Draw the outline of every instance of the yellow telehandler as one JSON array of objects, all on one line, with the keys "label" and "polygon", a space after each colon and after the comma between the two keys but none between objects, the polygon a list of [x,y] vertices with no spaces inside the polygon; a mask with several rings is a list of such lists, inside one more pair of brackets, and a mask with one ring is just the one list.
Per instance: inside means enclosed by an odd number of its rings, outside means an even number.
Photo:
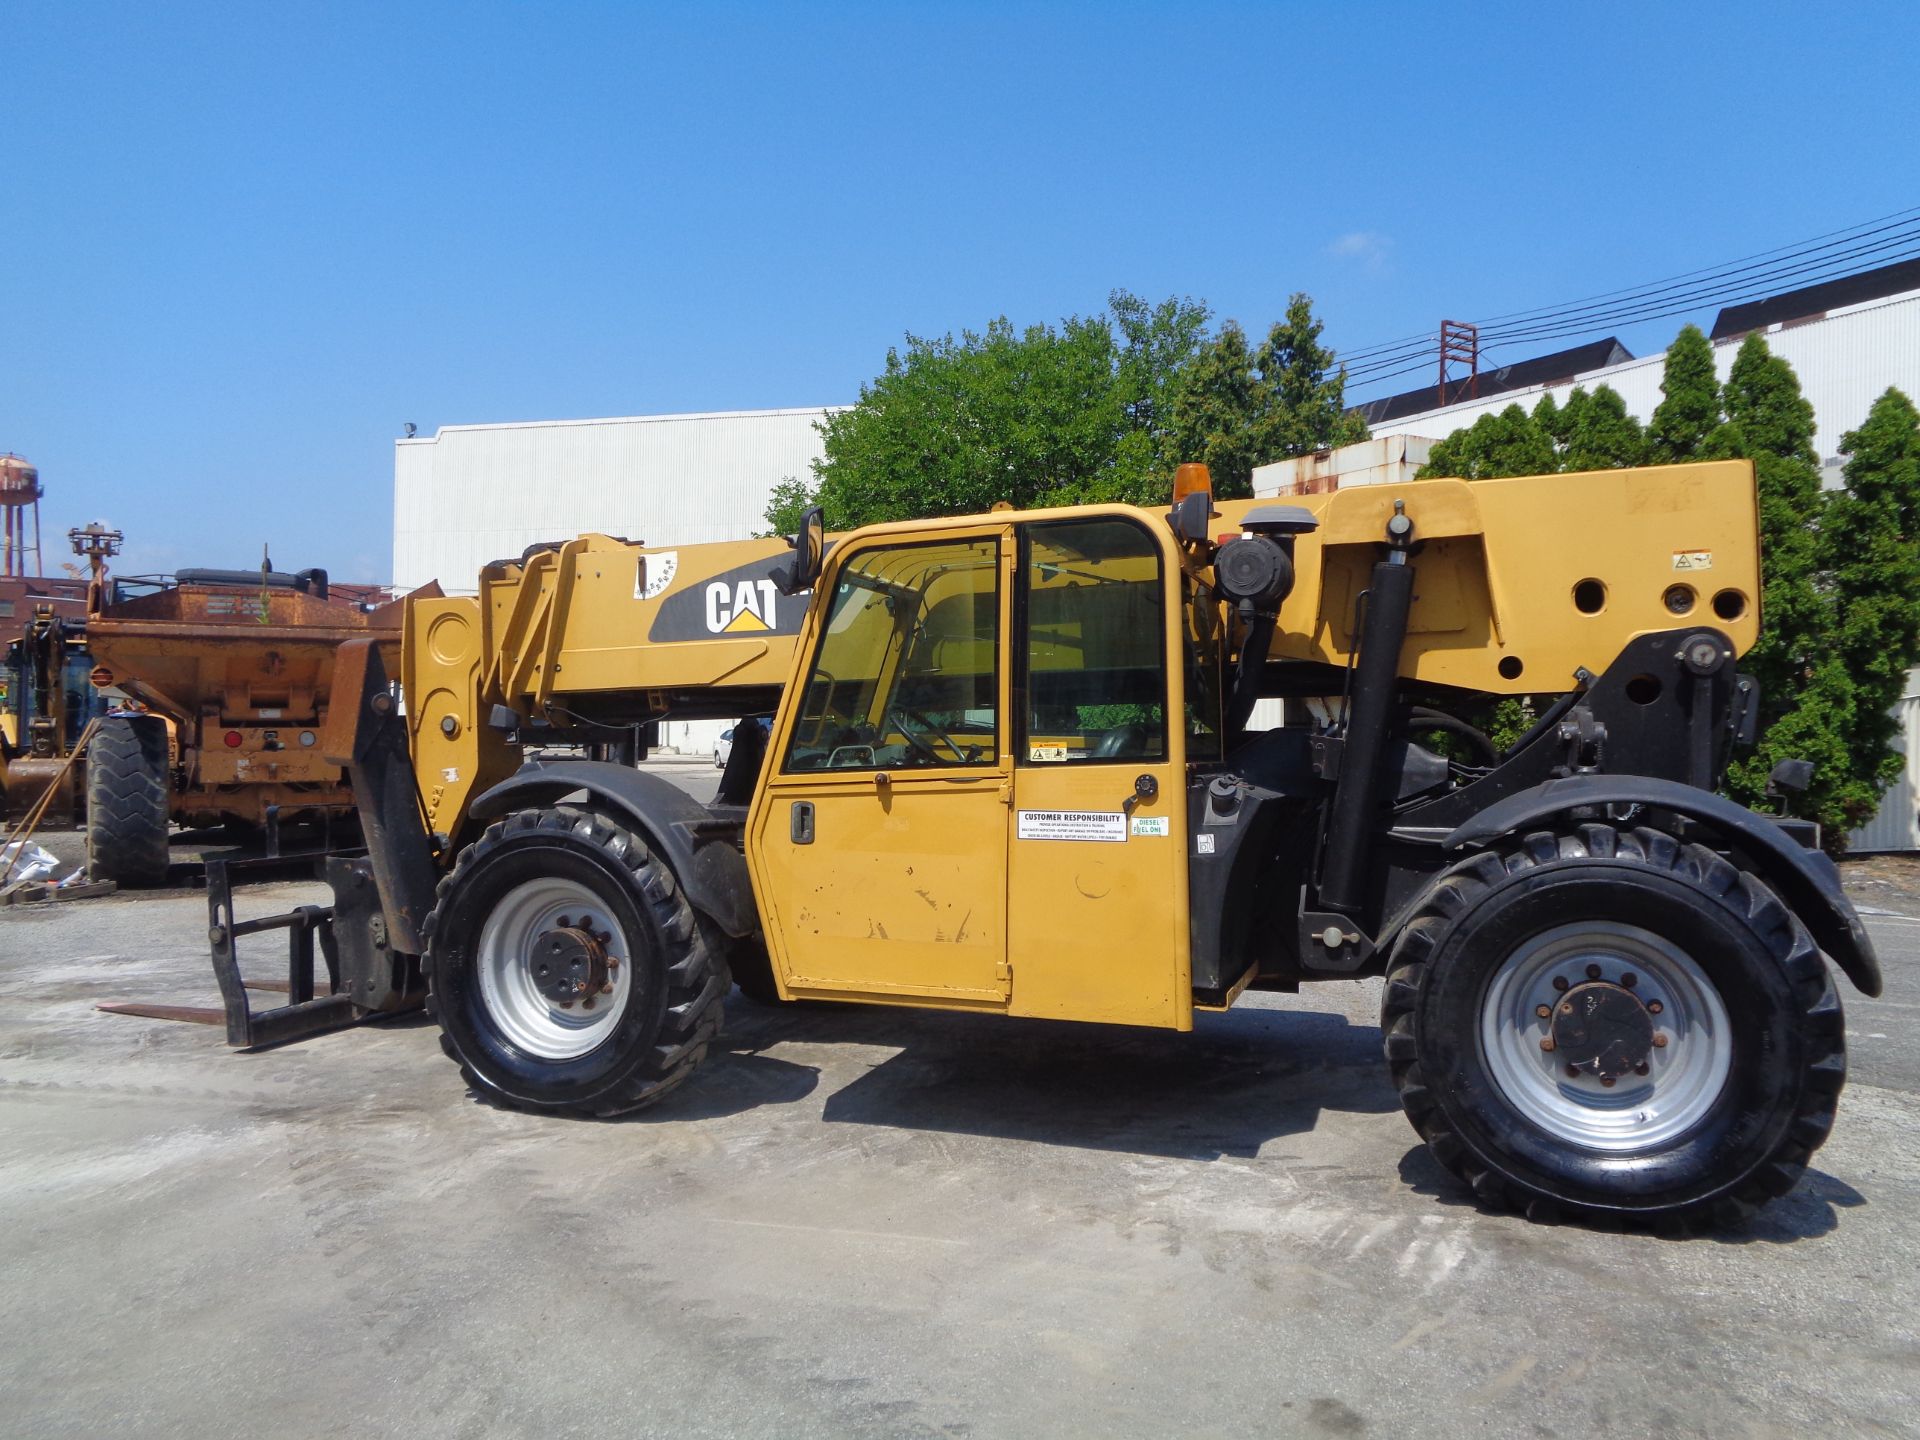
[{"label": "yellow telehandler", "polygon": [[[342,646],[322,751],[349,768],[369,846],[365,857],[329,861],[334,905],[237,923],[223,877],[212,888],[213,939],[232,1043],[255,1046],[423,1002],[476,1095],[527,1109],[604,1116],[650,1104],[688,1079],[718,1032],[731,983],[770,1003],[809,998],[1183,1029],[1249,991],[1382,975],[1385,1061],[1410,1119],[1437,1158],[1487,1203],[1544,1215],[1726,1221],[1789,1189],[1830,1130],[1845,1070],[1842,1014],[1827,960],[1870,996],[1881,987],[1873,948],[1810,824],[1751,812],[1715,793],[1731,747],[1750,736],[1758,696],[1735,662],[1758,636],[1759,562],[1752,467],[1723,463],[1469,482],[1446,479],[1342,490],[1286,504],[1215,500],[1203,467],[1182,467],[1170,510],[1107,505],[882,524],[827,539],[815,511],[794,540],[660,550],[590,534],[484,567],[477,597],[412,600],[396,677],[369,639]],[[710,806],[635,765],[647,725],[668,716],[745,719]],[[291,929],[291,1005],[251,1012],[233,948],[238,935]],[[1477,722],[1493,702],[1523,695],[1540,709],[1530,730],[1502,747]],[[330,971],[316,994],[314,939]],[[555,757],[568,742],[602,758]]]}]

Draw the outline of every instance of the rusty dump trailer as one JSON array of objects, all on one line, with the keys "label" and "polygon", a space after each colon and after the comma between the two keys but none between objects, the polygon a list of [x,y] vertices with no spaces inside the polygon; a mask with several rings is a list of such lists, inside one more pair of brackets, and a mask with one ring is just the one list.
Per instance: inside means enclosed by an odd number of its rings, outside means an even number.
[{"label": "rusty dump trailer", "polygon": [[347,640],[371,639],[398,657],[403,602],[367,603],[363,587],[346,594],[330,588],[324,571],[280,572],[189,570],[161,590],[96,607],[86,625],[96,685],[118,687],[148,712],[107,716],[93,741],[87,775],[90,862],[94,875],[127,883],[157,882],[166,872],[168,823],[249,827],[347,817],[355,804],[343,770],[323,758],[316,737],[327,716],[335,650]]}]

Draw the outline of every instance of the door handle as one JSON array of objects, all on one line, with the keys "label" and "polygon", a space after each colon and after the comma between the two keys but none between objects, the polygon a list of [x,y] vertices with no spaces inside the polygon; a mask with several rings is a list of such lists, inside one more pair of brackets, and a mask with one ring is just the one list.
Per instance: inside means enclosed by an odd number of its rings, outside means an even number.
[{"label": "door handle", "polygon": [[1142,773],[1136,777],[1133,792],[1123,800],[1123,812],[1130,816],[1138,804],[1144,801],[1150,802],[1158,796],[1159,790],[1157,779],[1152,774]]},{"label": "door handle", "polygon": [[790,816],[790,841],[797,845],[813,844],[815,834],[815,803],[808,801],[796,801],[791,803]]}]

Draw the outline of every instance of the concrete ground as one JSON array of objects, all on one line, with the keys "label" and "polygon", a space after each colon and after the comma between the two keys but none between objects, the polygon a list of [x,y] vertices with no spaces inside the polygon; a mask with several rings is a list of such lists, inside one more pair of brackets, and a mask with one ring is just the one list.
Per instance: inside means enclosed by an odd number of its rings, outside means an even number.
[{"label": "concrete ground", "polygon": [[[98,1014],[100,999],[211,1004],[203,898],[190,890],[0,911],[0,1422],[7,1435],[870,1436],[1531,1434],[1744,1436],[1920,1433],[1920,1039],[1920,903],[1885,881],[1860,895],[1891,982],[1879,1002],[1845,993],[1853,1070],[1834,1136],[1801,1186],[1748,1230],[1683,1241],[1534,1225],[1481,1212],[1419,1149],[1382,1073],[1373,982],[1254,999],[1186,1036],[844,1007],[757,1008],[734,997],[722,1051],[658,1113],[608,1124],[535,1118],[477,1104],[421,1020],[366,1027],[255,1055],[229,1054],[215,1029]],[[310,884],[244,891],[243,915],[319,898]]]}]

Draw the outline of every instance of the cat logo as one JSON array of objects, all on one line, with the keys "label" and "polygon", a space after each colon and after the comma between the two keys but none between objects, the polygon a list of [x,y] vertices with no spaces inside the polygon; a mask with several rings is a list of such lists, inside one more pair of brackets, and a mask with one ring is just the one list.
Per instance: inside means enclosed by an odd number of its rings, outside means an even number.
[{"label": "cat logo", "polygon": [[711,582],[706,588],[706,628],[711,633],[771,632],[777,616],[776,604],[777,588],[771,579],[743,580],[731,585],[724,581]]}]

